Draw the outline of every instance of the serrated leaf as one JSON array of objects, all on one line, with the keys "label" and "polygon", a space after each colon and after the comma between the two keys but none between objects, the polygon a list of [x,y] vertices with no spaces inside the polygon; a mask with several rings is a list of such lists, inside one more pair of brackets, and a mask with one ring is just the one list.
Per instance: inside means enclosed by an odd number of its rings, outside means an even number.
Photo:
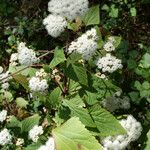
[{"label": "serrated leaf", "polygon": [[100,22],[100,12],[99,5],[98,5],[91,7],[83,17],[82,19],[86,26],[93,25],[98,25]]},{"label": "serrated leaf", "polygon": [[99,130],[101,136],[108,136],[121,134],[125,134],[126,132],[125,130],[114,116],[106,110],[102,108],[100,107],[102,106],[96,105],[92,107],[91,106],[90,113],[96,125],[98,130]]},{"label": "serrated leaf", "polygon": [[85,85],[86,87],[88,84],[88,82],[86,70],[83,65],[79,64],[75,63],[77,64],[70,64],[69,67],[64,71],[66,71],[66,75],[73,80],[80,83],[81,84]]},{"label": "serrated leaf", "polygon": [[20,97],[16,99],[16,103],[18,107],[22,108],[26,108],[28,104],[28,102],[24,99],[21,97]]},{"label": "serrated leaf", "polygon": [[70,119],[66,122],[66,123],[59,127],[53,130],[52,133],[55,140],[56,145],[56,149],[59,150],[100,150],[102,149],[101,146],[95,138],[95,137],[91,135],[91,134],[79,120],[79,118],[74,117]]},{"label": "serrated leaf", "polygon": [[21,122],[22,124],[21,131],[23,132],[27,132],[31,130],[35,125],[39,124],[40,116],[37,114],[34,115],[25,119]]},{"label": "serrated leaf", "polygon": [[71,113],[71,116],[75,116],[80,118],[80,120],[85,126],[92,127],[96,127],[87,109],[79,107],[71,102],[67,100],[65,100],[63,104],[65,105],[63,106],[68,106],[71,111],[72,115]]},{"label": "serrated leaf", "polygon": [[54,57],[50,64],[50,68],[53,68],[59,64],[65,61],[66,59],[64,53],[64,51],[61,47],[61,49],[57,47],[54,52]]},{"label": "serrated leaf", "polygon": [[57,105],[59,102],[61,94],[61,91],[59,87],[58,87],[54,89],[50,94],[46,102],[47,106],[47,107],[52,108],[52,107]]}]

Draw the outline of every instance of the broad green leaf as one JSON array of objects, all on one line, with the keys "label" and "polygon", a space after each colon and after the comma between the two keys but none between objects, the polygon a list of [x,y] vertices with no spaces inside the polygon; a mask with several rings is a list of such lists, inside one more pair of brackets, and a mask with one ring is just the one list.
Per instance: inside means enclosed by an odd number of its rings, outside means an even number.
[{"label": "broad green leaf", "polygon": [[24,98],[21,97],[18,97],[16,100],[17,106],[21,108],[26,108],[28,104],[28,100],[27,102]]},{"label": "broad green leaf", "polygon": [[92,79],[91,77],[93,83],[91,84],[93,85],[89,85],[94,88],[95,88],[96,91],[97,89],[97,99],[102,100],[100,99],[106,98],[112,96],[115,92],[120,91],[120,88],[115,85],[110,81],[112,80],[104,80],[100,78],[95,76],[94,74],[92,77]]},{"label": "broad green leaf", "polygon": [[147,138],[146,145],[144,149],[145,150],[150,150],[150,129],[147,134]]},{"label": "broad green leaf", "polygon": [[79,64],[75,63],[77,64],[70,64],[66,70],[64,71],[66,71],[66,75],[71,79],[75,81],[80,83],[81,84],[85,85],[86,87],[88,84],[88,82],[86,70],[82,64]]},{"label": "broad green leaf", "polygon": [[71,116],[75,116],[80,118],[80,120],[85,126],[92,127],[96,127],[87,109],[79,107],[71,102],[67,100],[65,100],[63,104],[65,105],[63,106],[68,106],[71,111]]},{"label": "broad green leaf", "polygon": [[50,68],[53,68],[59,64],[65,61],[67,59],[65,57],[63,48],[60,49],[57,47],[54,52],[54,57],[50,64]]},{"label": "broad green leaf", "polygon": [[98,25],[100,22],[100,12],[99,5],[98,5],[91,7],[83,17],[82,19],[86,26],[93,25]]},{"label": "broad green leaf", "polygon": [[97,99],[97,93],[94,93],[86,91],[86,95],[85,98],[86,102],[90,105],[92,105],[98,102]]},{"label": "broad green leaf", "polygon": [[125,134],[126,132],[125,130],[114,116],[106,110],[102,108],[100,107],[102,106],[96,105],[92,107],[91,106],[90,113],[96,125],[98,130],[99,130],[101,136],[108,136],[121,134]]},{"label": "broad green leaf", "polygon": [[28,86],[28,82],[27,77],[21,74],[15,74],[17,75],[13,75],[13,78],[26,89],[30,88]]},{"label": "broad green leaf", "polygon": [[34,126],[39,124],[40,116],[37,114],[34,115],[25,119],[21,122],[22,124],[21,131],[23,132],[27,132],[33,128]]},{"label": "broad green leaf", "polygon": [[58,104],[59,104],[61,93],[61,91],[59,87],[56,88],[52,91],[48,97],[47,102],[46,100],[47,107],[52,108],[52,107],[57,105]]},{"label": "broad green leaf", "polygon": [[78,53],[72,53],[72,55],[71,53],[67,59],[67,67],[71,64],[73,64],[80,60],[81,58],[82,60],[82,55]]},{"label": "broad green leaf", "polygon": [[59,150],[100,150],[102,149],[101,146],[95,138],[95,137],[91,135],[91,134],[79,120],[79,118],[74,117],[70,119],[66,122],[66,123],[59,127],[53,130],[52,133],[55,140],[56,145],[56,149]]}]

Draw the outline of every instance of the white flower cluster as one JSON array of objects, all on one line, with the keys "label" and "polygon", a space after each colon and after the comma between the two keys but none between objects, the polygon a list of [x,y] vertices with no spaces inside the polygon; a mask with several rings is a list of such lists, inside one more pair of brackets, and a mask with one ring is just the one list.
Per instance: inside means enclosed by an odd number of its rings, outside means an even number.
[{"label": "white flower cluster", "polygon": [[26,43],[21,42],[20,44],[19,42],[18,49],[18,53],[13,53],[11,56],[9,62],[11,63],[8,65],[12,66],[16,66],[18,63],[18,62],[22,65],[31,65],[35,63],[38,63],[39,61],[39,57],[38,59],[35,52],[33,52],[35,51],[26,47]]},{"label": "white flower cluster", "polygon": [[9,65],[11,66],[15,66],[19,63],[15,62],[18,60],[18,53],[12,53],[9,61],[10,62]]},{"label": "white flower cluster", "polygon": [[24,139],[20,138],[18,138],[16,142],[16,146],[22,146],[24,143]]},{"label": "white flower cluster", "polygon": [[51,13],[62,16],[70,20],[74,20],[77,16],[81,16],[85,14],[88,9],[89,2],[87,1],[89,0],[75,0],[77,1],[71,0],[50,0],[50,2],[48,4],[48,11]]},{"label": "white flower cluster", "polygon": [[115,110],[122,109],[130,109],[130,99],[126,96],[120,97],[116,97],[118,96],[114,94],[112,97],[109,97],[105,99],[101,102],[102,106],[111,112],[114,112]]},{"label": "white flower cluster", "polygon": [[67,51],[69,53],[75,52],[81,54],[82,54],[83,59],[87,60],[91,58],[94,54],[98,46],[97,44],[97,40],[98,38],[97,33],[95,28],[91,28],[93,29],[89,30],[75,41],[72,42]]},{"label": "white flower cluster", "polygon": [[7,116],[7,111],[6,110],[2,110],[0,113],[0,122],[2,122],[6,120]]},{"label": "white flower cluster", "polygon": [[103,58],[98,58],[98,60],[96,62],[97,67],[103,71],[101,72],[107,72],[111,73],[117,70],[118,69],[122,69],[122,67],[123,67],[120,59],[118,59],[114,56],[113,56],[109,53],[107,53],[106,56],[102,57]]},{"label": "white flower cluster", "polygon": [[50,137],[46,143],[46,144],[42,146],[37,150],[55,150],[55,145],[54,138],[52,137]]},{"label": "white flower cluster", "polygon": [[9,86],[9,85],[8,81],[12,78],[7,76],[9,76],[9,71],[8,71],[4,73],[3,72],[3,67],[0,66],[0,80],[3,79],[1,82],[3,84],[1,85],[2,89],[7,90],[8,90]]},{"label": "white flower cluster", "polygon": [[51,34],[51,36],[56,38],[56,37],[60,36],[60,35],[65,29],[67,25],[67,20],[66,22],[65,18],[61,17],[61,16],[49,14],[43,21],[43,25],[44,24],[47,31],[50,36]]},{"label": "white flower cluster", "polygon": [[103,148],[103,150],[124,150],[131,142],[136,140],[140,137],[142,130],[142,128],[141,123],[136,120],[132,115],[128,115],[127,119],[122,119],[120,122],[120,123],[124,128],[126,130],[127,134],[124,135],[112,136],[107,137],[102,140]]},{"label": "white flower cluster", "polygon": [[56,37],[60,36],[60,35],[65,29],[67,25],[67,20],[65,19],[73,20],[78,16],[82,16],[88,9],[88,0],[75,0],[77,1],[71,0],[51,0],[48,4],[48,9],[51,14],[50,14],[43,20],[43,24],[44,24],[46,29],[51,36],[56,38]]},{"label": "white flower cluster", "polygon": [[6,129],[3,129],[0,133],[0,145],[4,146],[5,145],[10,143],[12,139],[12,137],[9,132],[8,129],[4,128]]},{"label": "white flower cluster", "polygon": [[109,37],[107,42],[105,43],[103,47],[105,51],[110,52],[115,50],[115,46],[114,45],[115,41],[114,37]]},{"label": "white flower cluster", "polygon": [[35,125],[29,132],[29,140],[30,138],[33,142],[37,142],[39,138],[39,136],[43,134],[43,127],[41,126]]},{"label": "white flower cluster", "polygon": [[36,53],[31,49],[27,48],[25,43],[21,42],[18,46],[18,60],[21,65],[31,65],[35,63],[39,62],[39,60],[36,56]]},{"label": "white flower cluster", "polygon": [[41,70],[36,72],[36,77],[32,77],[29,81],[29,89],[30,87],[31,91],[36,92],[43,92],[47,90],[48,88],[48,84],[46,79],[44,79],[47,75],[47,73],[43,70],[45,69],[41,69]]}]

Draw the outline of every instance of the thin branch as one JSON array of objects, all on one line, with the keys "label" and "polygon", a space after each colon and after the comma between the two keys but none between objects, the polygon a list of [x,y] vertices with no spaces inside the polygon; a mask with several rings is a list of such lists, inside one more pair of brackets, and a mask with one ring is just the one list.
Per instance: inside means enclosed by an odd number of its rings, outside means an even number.
[{"label": "thin branch", "polygon": [[[11,74],[10,74],[6,77],[0,79],[0,83],[1,82],[6,79],[19,73],[25,70],[30,67],[32,67],[32,65],[27,65],[29,66],[26,66],[23,68]],[[54,50],[50,51],[38,57],[40,59],[46,56],[51,53],[53,53],[53,51]]]}]

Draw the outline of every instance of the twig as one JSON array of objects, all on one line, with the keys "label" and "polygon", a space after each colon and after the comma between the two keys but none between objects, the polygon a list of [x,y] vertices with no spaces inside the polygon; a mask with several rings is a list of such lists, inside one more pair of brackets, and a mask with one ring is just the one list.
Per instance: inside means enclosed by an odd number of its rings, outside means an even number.
[{"label": "twig", "polygon": [[[29,66],[26,66],[23,68],[11,74],[10,74],[6,77],[0,79],[0,83],[1,82],[6,79],[19,73],[25,70],[30,67],[32,67],[32,65],[27,65]],[[50,51],[38,57],[40,59],[46,56],[51,53],[53,53],[53,51]]]}]

